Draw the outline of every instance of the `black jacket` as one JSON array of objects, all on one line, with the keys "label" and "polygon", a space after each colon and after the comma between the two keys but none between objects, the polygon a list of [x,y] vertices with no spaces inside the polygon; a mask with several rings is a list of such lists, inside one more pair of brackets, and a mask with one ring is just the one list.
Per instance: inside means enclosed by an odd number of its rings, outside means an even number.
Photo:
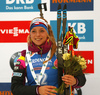
[{"label": "black jacket", "polygon": [[29,86],[25,85],[25,72],[26,74],[25,70],[17,69],[19,70],[14,70],[14,73],[13,74],[18,72],[18,73],[22,74],[21,78],[20,76],[13,76],[11,82],[11,90],[13,94],[14,95],[37,95],[36,92],[36,88],[38,85],[33,86]]},{"label": "black jacket", "polygon": [[[17,73],[23,74],[20,76],[13,76],[11,82],[11,90],[13,94],[14,95],[37,95],[36,90],[36,89],[38,85],[33,86],[29,86],[25,85],[25,77],[26,73],[25,69],[18,69],[13,71],[15,72],[12,74]],[[74,87],[76,88],[80,87],[84,85],[86,81],[85,75],[84,74],[82,75],[74,77],[77,78],[78,82],[78,84]]]}]

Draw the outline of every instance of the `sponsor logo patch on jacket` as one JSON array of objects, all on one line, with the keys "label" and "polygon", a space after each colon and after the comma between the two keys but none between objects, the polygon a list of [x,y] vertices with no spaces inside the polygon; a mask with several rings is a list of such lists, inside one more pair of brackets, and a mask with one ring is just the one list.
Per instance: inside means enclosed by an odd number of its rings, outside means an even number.
[{"label": "sponsor logo patch on jacket", "polygon": [[17,72],[13,72],[13,76],[21,77],[22,75],[22,73]]}]

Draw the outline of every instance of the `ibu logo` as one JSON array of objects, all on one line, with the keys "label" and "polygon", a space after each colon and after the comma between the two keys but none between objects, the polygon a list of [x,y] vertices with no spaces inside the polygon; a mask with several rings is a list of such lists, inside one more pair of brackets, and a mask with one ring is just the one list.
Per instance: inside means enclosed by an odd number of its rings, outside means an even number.
[{"label": "ibu logo", "polygon": [[[66,29],[66,33],[68,31],[67,27],[68,29],[68,26],[73,27],[73,31],[79,38],[81,43],[82,42],[93,42],[94,40],[94,34],[93,36],[94,32],[93,34],[94,30],[93,32],[94,27],[93,24],[93,20],[68,20],[67,22]],[[57,31],[56,33],[57,29],[57,28],[53,27],[56,26],[57,27],[57,21],[50,21],[50,23],[52,27],[52,29],[54,33],[55,38],[57,39]],[[60,32],[60,35],[63,30],[62,28]],[[63,27],[62,25],[61,27]]]},{"label": "ibu logo", "polygon": [[0,12],[35,12],[39,11],[38,6],[39,3],[41,3],[41,0],[0,0],[0,6],[3,8],[0,8]]}]

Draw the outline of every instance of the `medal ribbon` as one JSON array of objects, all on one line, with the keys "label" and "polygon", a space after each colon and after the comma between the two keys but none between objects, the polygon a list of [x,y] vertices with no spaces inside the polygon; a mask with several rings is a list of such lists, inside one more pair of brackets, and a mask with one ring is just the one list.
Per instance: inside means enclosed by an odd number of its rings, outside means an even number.
[{"label": "medal ribbon", "polygon": [[[38,77],[37,77],[35,73],[34,68],[32,65],[30,54],[30,50],[29,52],[27,48],[26,55],[26,57],[28,61],[31,73],[37,85],[40,85],[40,82],[43,76],[45,71],[48,64],[48,62],[44,63],[42,67],[41,71]],[[52,49],[50,49],[47,55],[45,60],[48,60],[50,58],[51,50]],[[35,54],[36,54],[36,53],[35,52]],[[34,56],[34,55],[33,54],[33,56]]]}]

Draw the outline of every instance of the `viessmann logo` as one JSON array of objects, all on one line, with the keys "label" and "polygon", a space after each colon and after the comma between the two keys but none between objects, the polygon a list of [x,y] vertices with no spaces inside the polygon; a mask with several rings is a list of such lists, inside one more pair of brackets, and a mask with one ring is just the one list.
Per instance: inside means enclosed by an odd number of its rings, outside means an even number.
[{"label": "viessmann logo", "polygon": [[0,6],[3,8],[0,8],[0,12],[21,12],[34,11],[39,11],[38,8],[38,4],[41,3],[41,0],[0,0]]},{"label": "viessmann logo", "polygon": [[20,34],[27,34],[28,33],[29,35],[29,30],[27,29],[19,29],[18,27],[14,27],[11,29],[0,29],[1,34],[6,34],[13,35],[15,37],[19,35]]},{"label": "viessmann logo", "polygon": [[30,32],[29,29],[30,21],[0,21],[0,42],[26,42],[27,40],[27,36]]}]

